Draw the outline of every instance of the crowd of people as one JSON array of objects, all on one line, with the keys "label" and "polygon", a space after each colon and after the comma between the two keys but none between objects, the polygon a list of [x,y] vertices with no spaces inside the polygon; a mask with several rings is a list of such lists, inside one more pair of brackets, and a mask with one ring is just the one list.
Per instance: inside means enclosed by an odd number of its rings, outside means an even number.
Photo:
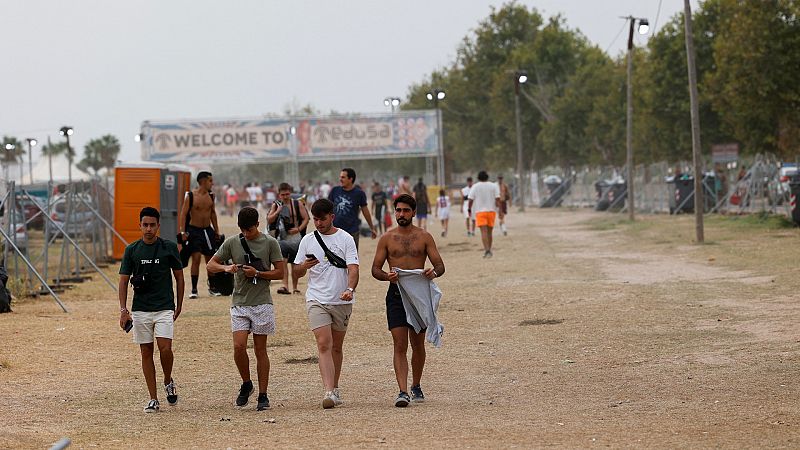
[{"label": "crowd of people", "polygon": [[[172,406],[179,401],[174,377],[172,344],[175,322],[182,311],[185,285],[183,269],[191,264],[191,299],[197,298],[200,262],[204,255],[209,281],[227,274],[232,280],[230,317],[235,363],[242,381],[234,405],[244,408],[257,387],[257,411],[269,408],[268,388],[270,367],[266,339],[277,331],[270,284],[280,279],[283,284],[277,294],[298,294],[298,279],[309,276],[305,296],[309,327],[316,341],[323,388],[322,408],[329,409],[343,404],[339,381],[342,369],[344,339],[353,310],[359,278],[358,242],[362,234],[359,215],[363,216],[372,240],[380,235],[370,272],[376,280],[390,282],[386,297],[387,325],[393,340],[393,360],[399,391],[393,404],[399,408],[425,399],[420,383],[425,362],[425,340],[439,347],[444,329],[435,315],[442,293],[432,280],[443,275],[446,269],[433,238],[425,229],[430,202],[422,179],[412,189],[406,176],[388,190],[373,182],[370,209],[365,190],[358,186],[354,169],[342,169],[338,187],[322,183],[311,199],[302,188],[298,199],[289,183],[281,183],[272,195],[255,185],[246,186],[247,204],[239,203],[239,193],[229,185],[223,190],[226,208],[237,208],[238,235],[223,239],[217,221],[213,175],[207,171],[197,174],[197,187],[186,194],[178,223],[177,243],[159,237],[160,211],[146,205],[138,215],[142,238],[126,247],[121,266],[119,284],[120,328],[133,332],[133,341],[140,346],[143,372],[150,398],[143,411],[150,413],[160,410],[153,350],[159,349],[166,400]],[[251,333],[256,361],[257,386],[253,384],[247,347]],[[435,204],[440,210],[449,208],[449,199],[443,190]],[[411,362],[412,382],[409,387],[407,349],[410,342],[412,350]],[[226,295],[210,283],[210,295]],[[133,301],[128,310],[129,284],[134,288]],[[307,233],[306,228],[313,219],[315,231]],[[380,228],[372,218],[387,219]],[[392,226],[390,208],[397,226]]]}]

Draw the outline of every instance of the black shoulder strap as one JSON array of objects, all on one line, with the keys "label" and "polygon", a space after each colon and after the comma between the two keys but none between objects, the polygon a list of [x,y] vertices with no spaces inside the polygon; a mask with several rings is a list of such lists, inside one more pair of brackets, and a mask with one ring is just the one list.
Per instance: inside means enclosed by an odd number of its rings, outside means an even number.
[{"label": "black shoulder strap", "polygon": [[190,189],[189,191],[187,191],[189,203],[189,205],[185,219],[184,230],[186,232],[188,232],[188,230],[191,218],[191,212],[193,205],[193,193]]},{"label": "black shoulder strap", "polygon": [[314,235],[319,244],[322,248],[328,260],[334,267],[341,268],[347,268],[346,260],[330,251],[322,239],[320,233],[315,229]]},{"label": "black shoulder strap", "polygon": [[253,261],[257,259],[250,249],[242,232],[239,235],[240,242],[244,250],[248,255],[251,261]]}]

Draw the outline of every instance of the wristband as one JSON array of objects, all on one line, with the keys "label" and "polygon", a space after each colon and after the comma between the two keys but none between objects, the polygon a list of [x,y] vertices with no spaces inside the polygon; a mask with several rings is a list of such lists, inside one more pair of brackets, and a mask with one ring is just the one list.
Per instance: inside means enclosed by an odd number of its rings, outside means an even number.
[{"label": "wristband", "polygon": [[129,311],[126,307],[124,308],[120,308],[120,313],[128,313]]},{"label": "wristband", "polygon": [[355,291],[355,289],[350,287],[346,287],[348,288],[346,289],[352,293],[356,292]]}]

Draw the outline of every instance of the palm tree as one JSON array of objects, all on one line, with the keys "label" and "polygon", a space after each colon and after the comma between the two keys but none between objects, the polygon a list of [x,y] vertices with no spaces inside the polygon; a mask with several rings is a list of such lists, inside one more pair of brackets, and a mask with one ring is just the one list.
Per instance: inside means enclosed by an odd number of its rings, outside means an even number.
[{"label": "palm tree", "polygon": [[[3,163],[5,171],[5,178],[9,179],[8,169],[10,164],[19,164],[20,168],[20,182],[21,184],[23,175],[22,164],[23,156],[26,153],[22,142],[15,137],[3,136],[2,147],[0,151],[2,151],[2,157],[0,159]],[[8,145],[12,148],[7,149]]]},{"label": "palm tree", "polygon": [[57,156],[61,154],[66,153],[67,148],[66,142],[52,143],[48,135],[48,140],[47,144],[42,146],[42,154],[48,157],[49,167],[49,178],[51,185],[53,180],[52,161],[52,156]]},{"label": "palm tree", "polygon": [[108,172],[114,165],[121,148],[118,139],[112,135],[105,135],[100,138],[91,140],[84,146],[84,157],[79,164],[79,168],[81,167],[93,170],[96,177],[101,169],[106,168]]}]

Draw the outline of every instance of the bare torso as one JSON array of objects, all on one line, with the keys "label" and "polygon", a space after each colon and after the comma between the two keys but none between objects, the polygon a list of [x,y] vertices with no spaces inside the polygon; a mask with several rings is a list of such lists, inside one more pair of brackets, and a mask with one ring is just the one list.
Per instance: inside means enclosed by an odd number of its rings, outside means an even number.
[{"label": "bare torso", "polygon": [[429,240],[432,243],[431,235],[418,227],[413,227],[408,233],[401,233],[399,228],[392,229],[386,233],[386,242],[387,258],[390,268],[394,267],[404,269],[423,269],[428,255],[427,250],[427,244]]},{"label": "bare torso", "polygon": [[190,211],[190,225],[200,228],[206,228],[212,225],[212,214],[214,210],[214,203],[208,192],[199,192],[199,188],[193,191],[193,198],[192,207]]}]

